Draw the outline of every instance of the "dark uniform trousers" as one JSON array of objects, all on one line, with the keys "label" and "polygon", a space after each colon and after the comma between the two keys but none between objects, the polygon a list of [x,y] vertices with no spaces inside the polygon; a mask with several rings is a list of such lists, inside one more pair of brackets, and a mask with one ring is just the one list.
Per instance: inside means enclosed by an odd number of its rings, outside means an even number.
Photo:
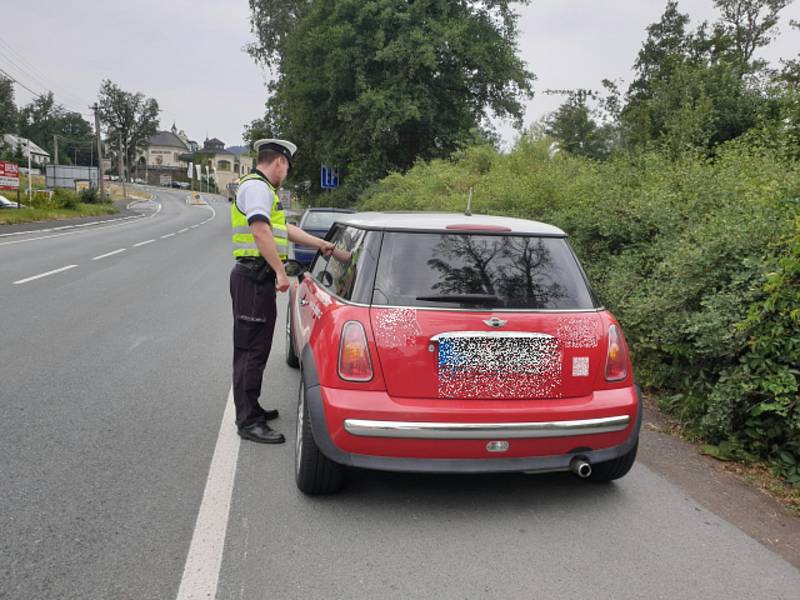
[{"label": "dark uniform trousers", "polygon": [[236,423],[239,428],[258,423],[266,423],[265,412],[258,402],[261,389],[264,369],[270,352],[276,319],[276,294],[274,273],[262,263],[256,266],[249,261],[242,263],[237,262],[230,274],[230,290],[232,301],[234,323],[233,332],[233,394],[236,411]]}]

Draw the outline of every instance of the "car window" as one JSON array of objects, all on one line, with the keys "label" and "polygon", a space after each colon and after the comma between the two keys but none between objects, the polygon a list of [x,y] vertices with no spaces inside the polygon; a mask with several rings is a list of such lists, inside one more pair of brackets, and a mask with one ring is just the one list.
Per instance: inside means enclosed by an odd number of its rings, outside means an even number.
[{"label": "car window", "polygon": [[595,307],[594,300],[572,250],[564,238],[525,236],[388,232],[384,235],[377,271],[372,301],[375,305],[487,309],[590,309]]},{"label": "car window", "polygon": [[311,211],[306,214],[306,216],[302,226],[304,228],[326,230],[332,226],[336,219],[344,216],[344,213],[338,212]]},{"label": "car window", "polygon": [[377,232],[369,232],[353,227],[340,225],[334,230],[329,239],[337,246],[334,252],[328,259],[319,254],[312,267],[311,274],[327,289],[344,300],[348,300],[368,302],[371,294],[372,278],[377,257],[375,238],[380,237]]}]

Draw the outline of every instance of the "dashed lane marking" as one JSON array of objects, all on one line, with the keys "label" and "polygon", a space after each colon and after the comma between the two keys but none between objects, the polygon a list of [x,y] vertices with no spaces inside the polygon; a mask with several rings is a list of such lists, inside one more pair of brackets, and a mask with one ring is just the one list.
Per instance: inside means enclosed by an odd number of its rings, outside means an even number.
[{"label": "dashed lane marking", "polygon": [[93,257],[91,260],[98,260],[111,256],[121,253],[126,251],[125,247],[117,250],[113,251],[97,256]]},{"label": "dashed lane marking", "polygon": [[161,238],[162,239],[166,239],[171,237],[175,235],[174,231],[173,233],[171,233],[160,236]]},{"label": "dashed lane marking", "polygon": [[142,246],[155,242],[155,239],[151,239],[145,241],[139,242],[135,244],[133,244],[133,247],[138,247]]},{"label": "dashed lane marking", "polygon": [[22,284],[42,278],[51,275],[65,271],[77,267],[78,265],[73,264],[37,275],[27,278],[13,282],[14,285]]}]

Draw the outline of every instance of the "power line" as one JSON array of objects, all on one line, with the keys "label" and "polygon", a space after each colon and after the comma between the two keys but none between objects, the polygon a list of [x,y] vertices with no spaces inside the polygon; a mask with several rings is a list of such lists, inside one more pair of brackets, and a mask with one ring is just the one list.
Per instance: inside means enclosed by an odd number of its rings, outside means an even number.
[{"label": "power line", "polygon": [[[44,98],[44,94],[39,93],[33,90],[3,69],[0,67],[0,74],[1,74],[13,82],[19,85],[25,89],[29,92],[34,95],[35,98]],[[86,113],[76,110],[72,110],[68,107],[61,105],[70,113],[80,114],[82,116],[93,116],[93,113]],[[50,93],[53,93],[52,90],[46,90]]]},{"label": "power line", "polygon": [[[23,55],[18,52],[7,42],[0,38],[0,43],[6,50],[4,51],[0,50],[6,58],[11,64],[15,65],[17,69],[38,83],[42,88],[50,90],[53,88],[52,84],[54,80],[49,77],[42,71],[28,61]],[[80,105],[86,105],[90,104],[81,96],[75,93],[70,89],[63,85],[59,84],[58,88],[74,100]]]}]

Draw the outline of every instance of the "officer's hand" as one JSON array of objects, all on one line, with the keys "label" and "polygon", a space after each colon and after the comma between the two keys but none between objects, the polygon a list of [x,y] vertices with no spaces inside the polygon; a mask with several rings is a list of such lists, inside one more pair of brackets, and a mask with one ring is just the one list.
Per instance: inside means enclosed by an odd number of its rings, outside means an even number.
[{"label": "officer's hand", "polygon": [[278,273],[276,277],[276,288],[278,292],[286,292],[289,286],[289,281],[288,277],[284,274]]},{"label": "officer's hand", "polygon": [[320,245],[320,250],[322,254],[326,257],[328,257],[334,252],[335,246],[332,242],[323,241],[321,247]]}]

